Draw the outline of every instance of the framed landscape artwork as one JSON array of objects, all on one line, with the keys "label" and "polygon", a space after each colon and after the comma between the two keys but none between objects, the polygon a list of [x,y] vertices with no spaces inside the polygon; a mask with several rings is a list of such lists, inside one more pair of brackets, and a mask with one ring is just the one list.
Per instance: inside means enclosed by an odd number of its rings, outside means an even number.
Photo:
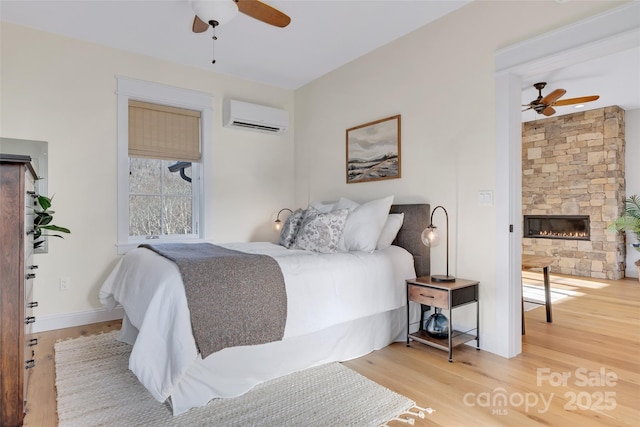
[{"label": "framed landscape artwork", "polygon": [[346,130],[346,183],[354,183],[401,178],[401,159],[400,155],[401,139],[401,116],[397,115],[351,128]]}]

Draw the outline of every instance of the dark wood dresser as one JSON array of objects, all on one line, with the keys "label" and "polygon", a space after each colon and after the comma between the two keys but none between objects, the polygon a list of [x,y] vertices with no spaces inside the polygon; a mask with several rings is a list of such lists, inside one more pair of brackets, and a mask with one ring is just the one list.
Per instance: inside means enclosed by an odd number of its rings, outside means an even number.
[{"label": "dark wood dresser", "polygon": [[31,164],[31,158],[27,156],[0,154],[0,394],[0,427],[19,426],[23,423],[28,376],[35,363],[35,355],[34,348],[38,340],[31,337],[31,327],[35,319],[32,312],[37,303],[33,301],[32,284],[37,266],[32,263],[34,206],[36,202],[34,187],[37,176]]}]

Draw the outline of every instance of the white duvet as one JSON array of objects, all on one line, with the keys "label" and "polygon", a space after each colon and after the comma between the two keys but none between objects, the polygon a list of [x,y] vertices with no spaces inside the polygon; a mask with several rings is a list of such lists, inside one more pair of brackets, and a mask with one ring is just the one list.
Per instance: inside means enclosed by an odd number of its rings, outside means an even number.
[{"label": "white duvet", "polygon": [[[126,315],[121,339],[133,344],[129,367],[158,402],[183,393],[184,383],[198,381],[198,376],[208,377],[203,387],[210,389],[212,380],[234,382],[234,384],[221,384],[216,395],[229,397],[247,391],[242,381],[226,380],[214,373],[217,362],[241,348],[225,349],[202,360],[198,354],[191,330],[190,316],[180,272],[174,263],[147,249],[137,248],[126,254],[118,263],[101,288],[99,296],[101,303],[111,309],[121,303]],[[322,254],[307,251],[286,249],[276,244],[261,242],[226,244],[220,246],[245,252],[270,255],[277,261],[283,272],[287,294],[287,318],[284,335],[285,340],[327,330],[335,330],[343,323],[398,309],[405,305],[405,279],[415,277],[412,256],[404,249],[394,246],[373,253],[357,252]],[[129,325],[135,328],[132,334]],[[189,390],[190,395],[198,394]]]}]

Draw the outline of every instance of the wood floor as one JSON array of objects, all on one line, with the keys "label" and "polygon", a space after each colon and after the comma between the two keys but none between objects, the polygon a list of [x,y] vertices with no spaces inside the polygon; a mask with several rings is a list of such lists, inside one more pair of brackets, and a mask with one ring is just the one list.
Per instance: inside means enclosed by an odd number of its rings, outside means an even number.
[{"label": "wood floor", "polygon": [[[401,342],[357,359],[344,364],[387,387],[413,399],[420,406],[436,410],[424,419],[416,421],[415,426],[581,426],[640,426],[640,306],[640,283],[634,279],[615,281],[598,281],[567,276],[551,275],[574,296],[553,304],[553,324],[546,324],[544,307],[526,312],[526,334],[523,338],[523,353],[513,359],[505,359],[465,345],[455,350],[453,363],[448,363],[446,353],[417,343],[407,347]],[[120,329],[119,321],[40,333],[36,368],[30,380],[25,427],[57,426],[53,346],[56,340]],[[389,425],[397,427],[409,425],[395,421]]]}]

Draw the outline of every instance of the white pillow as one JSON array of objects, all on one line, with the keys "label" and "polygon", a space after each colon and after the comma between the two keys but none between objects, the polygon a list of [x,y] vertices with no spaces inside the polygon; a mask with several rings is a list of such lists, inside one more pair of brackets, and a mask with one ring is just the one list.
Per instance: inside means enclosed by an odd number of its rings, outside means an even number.
[{"label": "white pillow", "polygon": [[336,204],[336,208],[343,208],[347,206],[358,206],[349,210],[349,212],[340,243],[340,250],[349,251],[356,251],[373,252],[376,248],[376,244],[387,219],[391,205],[393,202],[393,196],[389,196],[384,198],[375,200],[359,205],[355,202],[342,198]]},{"label": "white pillow", "polygon": [[336,202],[322,203],[324,202],[314,202],[316,203],[312,203],[308,206],[312,207],[321,213],[325,213],[329,212],[333,210],[337,210],[340,209],[336,207]]},{"label": "white pillow", "polygon": [[360,206],[360,204],[347,198],[341,197],[338,201],[333,204],[333,208],[334,210],[343,209],[348,209],[350,213]]},{"label": "white pillow", "polygon": [[396,237],[399,231],[402,226],[404,218],[404,213],[397,214],[389,214],[385,224],[377,242],[376,247],[377,250],[382,250],[390,247],[392,243]]}]

